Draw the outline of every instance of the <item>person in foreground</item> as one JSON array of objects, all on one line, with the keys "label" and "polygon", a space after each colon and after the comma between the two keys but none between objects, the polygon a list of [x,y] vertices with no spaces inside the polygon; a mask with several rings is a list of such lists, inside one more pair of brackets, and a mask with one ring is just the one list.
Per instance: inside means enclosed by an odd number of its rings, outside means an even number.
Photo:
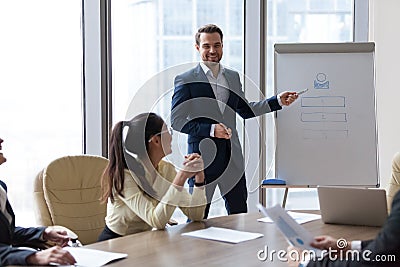
[{"label": "person in foreground", "polygon": [[[202,220],[206,203],[204,184],[203,162],[200,156],[194,153],[184,157],[182,169],[177,172],[172,164],[162,160],[167,155],[171,153],[172,134],[161,117],[153,113],[144,113],[138,115],[131,120],[118,122],[115,126],[111,134],[109,152],[109,163],[102,178],[102,201],[108,201],[107,206],[106,226],[99,237],[99,241],[105,240],[149,230],[153,228],[164,229],[178,205],[184,214],[194,221]],[[191,176],[195,177],[195,187],[192,195],[183,187],[186,180]],[[125,127],[127,137],[123,139]]]},{"label": "person in foreground", "polygon": [[[204,218],[207,218],[211,202],[216,186],[218,186],[224,199],[226,209],[228,214],[247,213],[247,200],[248,196],[245,173],[245,163],[236,126],[237,113],[242,119],[247,119],[282,109],[282,106],[289,106],[299,97],[295,91],[281,93],[275,96],[256,102],[250,102],[245,98],[239,73],[220,63],[223,55],[223,32],[217,25],[209,24],[200,27],[195,35],[195,47],[201,58],[201,62],[191,69],[175,77],[174,84],[174,92],[171,105],[171,123],[173,128],[188,135],[188,153],[201,153],[205,163],[206,191],[208,202]],[[188,182],[190,187],[194,186],[195,181],[191,178]]]},{"label": "person in foreground", "polygon": [[[0,266],[11,265],[48,265],[51,263],[55,263],[63,265],[71,265],[77,262],[68,251],[61,249],[68,244],[69,238],[66,232],[56,230],[51,227],[36,227],[24,228],[15,226],[15,215],[7,197],[7,188],[5,183],[0,180]],[[21,248],[19,247],[30,247],[34,248],[43,247],[45,241],[52,241],[58,245],[41,251]],[[3,140],[0,137],[0,165],[7,161],[1,152]]]},{"label": "person in foreground", "polygon": [[[317,236],[312,244],[313,247],[323,250],[329,251],[329,249],[338,251],[337,255],[343,254],[342,258],[338,256],[337,259],[328,255],[321,259],[307,259],[289,260],[289,266],[308,266],[306,267],[323,266],[327,267],[334,266],[350,266],[354,267],[363,266],[400,266],[400,192],[397,192],[393,200],[391,212],[385,223],[375,239],[364,241],[354,241],[347,243],[348,244],[339,250],[338,240],[330,236]],[[359,251],[359,259],[351,257],[352,255],[349,250]],[[297,248],[293,247],[288,247],[288,253],[293,250],[301,251]]]}]

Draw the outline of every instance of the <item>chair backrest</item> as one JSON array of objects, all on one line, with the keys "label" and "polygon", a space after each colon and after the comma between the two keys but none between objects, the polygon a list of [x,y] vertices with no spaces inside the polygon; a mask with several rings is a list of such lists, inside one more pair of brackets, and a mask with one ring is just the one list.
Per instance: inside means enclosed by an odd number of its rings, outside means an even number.
[{"label": "chair backrest", "polygon": [[43,182],[44,196],[53,225],[62,225],[70,229],[77,234],[80,241],[84,244],[89,244],[96,241],[100,233],[104,228],[105,224],[106,208],[106,204],[102,204],[99,200],[101,195],[101,177],[108,163],[107,159],[98,156],[82,155],[77,156],[68,156],[60,158],[50,163],[43,171]]},{"label": "chair backrest", "polygon": [[390,210],[394,195],[400,190],[400,152],[399,152],[394,155],[394,156],[392,160],[392,175],[389,184],[388,197],[387,195],[388,203],[388,209]]},{"label": "chair backrest", "polygon": [[44,195],[43,184],[43,170],[41,170],[36,176],[34,180],[34,190],[33,194],[34,202],[34,207],[36,223],[39,225],[44,226],[50,226],[54,225],[51,218]]}]

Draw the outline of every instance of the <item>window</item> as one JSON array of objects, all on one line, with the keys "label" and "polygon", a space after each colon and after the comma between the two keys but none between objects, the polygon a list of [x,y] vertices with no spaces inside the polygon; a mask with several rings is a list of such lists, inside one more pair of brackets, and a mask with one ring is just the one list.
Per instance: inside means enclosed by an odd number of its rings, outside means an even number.
[{"label": "window", "polygon": [[[224,33],[224,56],[222,60],[223,64],[240,71],[243,69],[243,0],[151,0],[147,1],[129,0],[116,0],[111,2],[112,45],[113,79],[113,122],[129,118],[138,113],[152,110],[162,116],[167,123],[169,123],[170,106],[173,90],[173,79],[178,74],[188,70],[192,63],[200,60],[194,46],[194,34],[200,26],[210,23],[214,23],[221,27]],[[187,153],[186,140],[186,135],[180,134],[174,134],[173,147],[173,155],[167,159],[177,165],[181,163],[183,155]],[[212,204],[210,216],[226,214],[223,201]]]},{"label": "window", "polygon": [[61,156],[82,153],[82,123],[81,104],[82,56],[81,19],[81,0],[56,1],[48,0],[24,1],[2,1],[0,6],[0,24],[5,26],[0,28],[2,39],[0,43],[0,73],[2,74],[1,95],[0,137],[4,138],[3,152],[8,161],[0,167],[0,175],[2,180],[8,184],[9,198],[16,214],[16,225],[29,226],[35,225],[33,206],[33,182],[35,175],[51,161]]}]

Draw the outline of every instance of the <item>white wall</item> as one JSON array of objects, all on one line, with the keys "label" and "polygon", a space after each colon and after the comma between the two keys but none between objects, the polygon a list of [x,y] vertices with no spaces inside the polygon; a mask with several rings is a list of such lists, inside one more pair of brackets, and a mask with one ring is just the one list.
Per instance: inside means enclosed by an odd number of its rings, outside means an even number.
[{"label": "white wall", "polygon": [[370,40],[376,43],[376,76],[377,110],[378,134],[381,186],[387,189],[391,173],[391,160],[395,152],[400,151],[400,85],[399,81],[400,75],[400,26],[400,0],[370,0]]}]

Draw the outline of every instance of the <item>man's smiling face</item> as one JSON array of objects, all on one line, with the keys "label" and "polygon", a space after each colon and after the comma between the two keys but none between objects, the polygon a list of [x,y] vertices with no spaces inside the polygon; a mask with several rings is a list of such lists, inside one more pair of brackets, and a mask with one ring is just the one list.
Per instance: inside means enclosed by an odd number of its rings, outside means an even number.
[{"label": "man's smiling face", "polygon": [[223,53],[223,44],[220,36],[219,33],[215,32],[213,33],[201,33],[199,40],[199,44],[196,44],[196,48],[199,52],[200,55],[203,62],[210,62],[219,63],[222,57]]}]

